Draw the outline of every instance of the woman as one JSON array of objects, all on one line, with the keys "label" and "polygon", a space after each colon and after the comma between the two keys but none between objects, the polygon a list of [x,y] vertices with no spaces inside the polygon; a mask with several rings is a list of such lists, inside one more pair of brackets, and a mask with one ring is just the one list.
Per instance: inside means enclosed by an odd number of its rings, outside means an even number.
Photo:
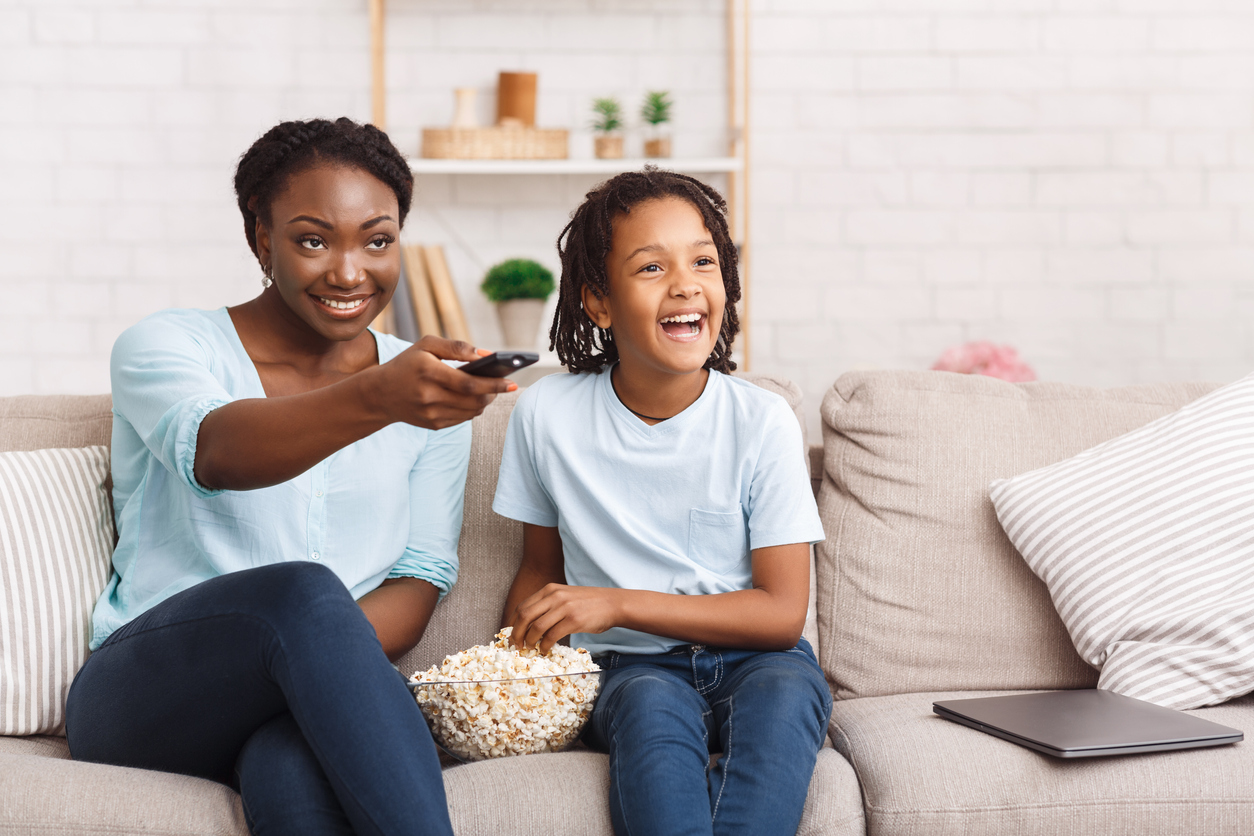
[{"label": "woman", "polygon": [[119,338],[112,354],[114,504],[119,536],[112,579],[93,612],[93,654],[72,685],[67,704],[67,735],[74,758],[206,777],[238,786],[252,833],[451,833],[435,749],[421,714],[391,663],[418,642],[437,602],[454,582],[472,418],[513,383],[472,377],[441,362],[478,357],[468,345],[427,337],[414,346],[366,329],[392,296],[400,275],[398,238],[412,195],[412,174],[383,132],[341,119],[283,123],[268,131],[240,160],[234,181],[248,241],[264,272],[263,293],[243,305],[214,311],[167,310],[139,322]]}]

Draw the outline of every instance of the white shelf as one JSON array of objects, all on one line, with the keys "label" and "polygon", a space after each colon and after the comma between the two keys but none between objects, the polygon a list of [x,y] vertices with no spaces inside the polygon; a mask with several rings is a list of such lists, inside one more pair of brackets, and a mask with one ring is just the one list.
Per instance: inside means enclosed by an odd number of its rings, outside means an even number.
[{"label": "white shelf", "polygon": [[470,160],[409,158],[408,162],[413,172],[417,174],[612,174],[641,169],[645,164],[652,163],[661,168],[687,173],[721,173],[741,171],[742,159],[735,157],[712,157],[708,158],[659,158],[597,159],[523,160]]}]

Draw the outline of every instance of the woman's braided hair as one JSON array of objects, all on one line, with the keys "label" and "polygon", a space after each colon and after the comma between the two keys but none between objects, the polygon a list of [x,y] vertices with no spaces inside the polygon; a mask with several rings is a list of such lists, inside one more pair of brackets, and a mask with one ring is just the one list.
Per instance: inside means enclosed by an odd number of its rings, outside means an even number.
[{"label": "woman's braided hair", "polygon": [[406,161],[384,132],[371,125],[363,125],[344,117],[332,121],[321,119],[282,122],[270,129],[241,156],[235,175],[234,185],[249,247],[257,256],[256,223],[259,216],[268,225],[271,205],[275,197],[282,192],[293,175],[323,164],[341,165],[363,169],[391,188],[398,200],[399,214],[398,225],[402,225],[410,208],[413,190],[413,175]]},{"label": "woman's braided hair", "polygon": [[550,346],[570,372],[599,371],[619,359],[612,331],[598,327],[583,309],[582,288],[587,285],[599,299],[610,293],[605,261],[611,249],[614,219],[646,201],[672,197],[685,200],[699,212],[717,250],[727,301],[716,345],[703,367],[727,373],[737,368],[731,357],[732,344],[740,329],[736,306],[741,297],[736,251],[726,220],[727,203],[715,189],[691,177],[647,166],[642,171],[622,173],[592,189],[556,241],[562,266],[557,307],[550,333]]}]

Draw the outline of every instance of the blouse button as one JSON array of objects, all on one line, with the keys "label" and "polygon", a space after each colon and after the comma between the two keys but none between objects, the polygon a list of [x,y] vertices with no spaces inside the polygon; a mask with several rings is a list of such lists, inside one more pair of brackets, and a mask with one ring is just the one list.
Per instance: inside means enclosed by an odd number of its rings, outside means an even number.
[{"label": "blouse button", "polygon": [[319,553],[317,552],[313,552],[311,556],[313,560],[319,560]]},{"label": "blouse button", "polygon": [[316,490],[318,491],[315,491],[315,496],[318,497],[322,497],[324,493],[320,490]]}]

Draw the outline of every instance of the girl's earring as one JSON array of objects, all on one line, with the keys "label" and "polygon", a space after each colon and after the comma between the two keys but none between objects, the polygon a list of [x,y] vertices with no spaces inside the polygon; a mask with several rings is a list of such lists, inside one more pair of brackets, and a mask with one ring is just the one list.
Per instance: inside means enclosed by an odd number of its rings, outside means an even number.
[{"label": "girl's earring", "polygon": [[263,268],[263,277],[261,281],[263,288],[269,288],[273,283],[273,275],[272,268],[268,265]]}]

